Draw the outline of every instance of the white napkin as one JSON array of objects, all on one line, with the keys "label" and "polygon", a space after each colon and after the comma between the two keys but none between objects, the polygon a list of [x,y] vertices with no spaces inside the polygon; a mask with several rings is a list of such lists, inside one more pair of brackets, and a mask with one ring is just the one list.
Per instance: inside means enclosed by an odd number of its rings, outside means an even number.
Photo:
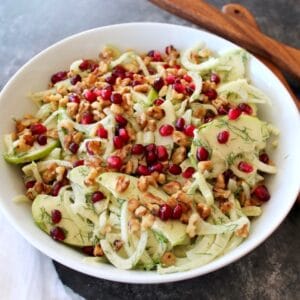
[{"label": "white napkin", "polygon": [[21,236],[15,230],[7,221],[0,211],[0,299],[11,300],[27,300],[31,299],[38,300],[83,300],[83,298],[75,293],[70,289],[62,284],[58,276],[51,259],[44,255],[34,248]]}]

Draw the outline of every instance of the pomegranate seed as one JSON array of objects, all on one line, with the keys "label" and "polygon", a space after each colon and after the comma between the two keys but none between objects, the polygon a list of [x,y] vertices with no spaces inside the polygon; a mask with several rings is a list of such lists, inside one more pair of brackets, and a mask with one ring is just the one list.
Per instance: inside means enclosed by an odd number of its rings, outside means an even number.
[{"label": "pomegranate seed", "polygon": [[118,156],[114,155],[107,158],[107,160],[108,167],[110,167],[110,168],[119,170],[122,166],[123,162],[121,158]]},{"label": "pomegranate seed", "polygon": [[94,92],[90,90],[85,90],[83,94],[86,100],[91,103],[95,101],[96,101],[97,97],[97,96]]},{"label": "pomegranate seed", "polygon": [[172,215],[172,219],[180,219],[182,215],[183,209],[182,210],[182,205],[178,203],[173,209]]},{"label": "pomegranate seed", "polygon": [[227,143],[227,142],[229,138],[230,134],[229,132],[225,130],[226,131],[222,131],[218,133],[217,138],[217,139],[220,144],[223,144]]},{"label": "pomegranate seed", "polygon": [[164,124],[166,125],[162,125],[159,129],[159,132],[161,136],[168,136],[172,135],[172,134],[174,130],[173,126],[168,124]]},{"label": "pomegranate seed", "polygon": [[257,186],[253,192],[253,193],[259,200],[264,201],[268,201],[270,198],[270,194],[266,186],[264,185],[260,185],[258,186]]},{"label": "pomegranate seed", "polygon": [[90,67],[91,72],[92,72],[97,68],[98,68],[99,65],[97,63],[91,62]]},{"label": "pomegranate seed", "polygon": [[182,176],[186,179],[187,179],[191,178],[194,173],[195,173],[195,169],[192,167],[188,167],[182,174]]},{"label": "pomegranate seed", "polygon": [[105,198],[104,194],[100,191],[97,191],[93,193],[91,199],[93,203],[99,202],[100,201],[104,199]]},{"label": "pomegranate seed", "polygon": [[25,184],[26,189],[28,189],[33,188],[36,182],[35,180],[30,180],[32,181],[27,181]]},{"label": "pomegranate seed", "polygon": [[192,77],[187,74],[186,73],[183,77],[183,78],[186,82],[191,83],[192,81]]},{"label": "pomegranate seed", "polygon": [[194,92],[195,88],[191,86],[187,86],[185,90],[185,91],[190,97]]},{"label": "pomegranate seed", "polygon": [[115,149],[121,149],[123,147],[124,143],[121,137],[119,136],[114,136],[113,138],[113,142]]},{"label": "pomegranate seed", "polygon": [[47,136],[43,134],[37,136],[37,140],[38,144],[42,146],[47,144]]},{"label": "pomegranate seed", "polygon": [[185,136],[186,135],[190,137],[194,137],[194,130],[196,129],[195,126],[194,126],[190,124],[191,125],[186,125],[184,129]]},{"label": "pomegranate seed", "polygon": [[223,172],[224,179],[226,184],[228,183],[229,179],[233,177],[234,174],[233,174],[232,170],[228,169],[227,170]]},{"label": "pomegranate seed", "polygon": [[251,115],[253,111],[252,107],[249,105],[245,103],[240,103],[238,106],[239,109],[243,112],[249,115]]},{"label": "pomegranate seed", "polygon": [[74,162],[73,165],[74,168],[80,166],[84,165],[84,160],[78,160]]},{"label": "pomegranate seed", "polygon": [[68,97],[69,102],[76,103],[80,104],[78,103],[80,103],[80,99],[78,95],[74,94],[70,94]]},{"label": "pomegranate seed", "polygon": [[84,60],[80,63],[79,68],[82,72],[83,71],[88,70],[90,67],[90,61],[88,60]]},{"label": "pomegranate seed", "polygon": [[77,82],[81,82],[82,79],[80,75],[78,74],[76,75],[72,77],[71,77],[70,81],[72,85],[76,85]]},{"label": "pomegranate seed", "polygon": [[81,124],[90,124],[94,122],[94,118],[92,113],[88,112],[85,112],[82,117],[81,122]]},{"label": "pomegranate seed", "polygon": [[170,45],[165,48],[165,53],[168,55],[173,51],[175,50],[174,46],[172,45]]},{"label": "pomegranate seed", "polygon": [[63,184],[61,181],[57,181],[53,184],[52,188],[51,193],[52,196],[56,196],[58,195],[61,188],[62,188]]},{"label": "pomegranate seed", "polygon": [[213,120],[215,116],[215,114],[213,112],[209,111],[207,111],[204,117],[204,123],[207,123]]},{"label": "pomegranate seed", "polygon": [[55,209],[51,211],[51,217],[52,223],[56,224],[60,222],[62,218],[61,212],[59,210]]},{"label": "pomegranate seed", "polygon": [[165,146],[163,146],[159,145],[158,147],[157,145],[156,151],[157,157],[159,161],[166,161],[168,158],[169,157],[168,152]]},{"label": "pomegranate seed", "polygon": [[154,75],[156,72],[157,71],[153,68],[149,66],[147,68],[150,75]]},{"label": "pomegranate seed", "polygon": [[125,78],[126,70],[122,65],[118,65],[114,67],[112,71],[112,74],[117,77]]},{"label": "pomegranate seed", "polygon": [[229,108],[227,106],[223,105],[221,105],[218,109],[218,114],[221,115],[227,115],[229,110]]},{"label": "pomegranate seed", "polygon": [[164,81],[162,77],[160,77],[156,79],[153,84],[154,89],[158,92],[164,85]]},{"label": "pomegranate seed", "polygon": [[39,135],[44,133],[48,130],[47,129],[44,125],[40,123],[36,123],[36,124],[31,125],[30,129],[33,135]]},{"label": "pomegranate seed", "polygon": [[182,171],[181,167],[179,165],[175,164],[171,164],[169,167],[168,171],[172,174],[175,175],[179,175]]},{"label": "pomegranate seed", "polygon": [[110,99],[111,102],[115,104],[121,104],[122,102],[122,95],[119,93],[112,93]]},{"label": "pomegranate seed", "polygon": [[94,256],[93,254],[94,250],[94,246],[85,246],[81,248],[82,252],[86,254],[86,255],[93,256]]},{"label": "pomegranate seed", "polygon": [[100,89],[99,95],[104,99],[102,100],[107,100],[107,101],[111,99],[112,93],[112,91],[108,89],[102,89],[101,91]]},{"label": "pomegranate seed", "polygon": [[139,165],[136,171],[138,175],[145,176],[150,175],[150,171],[147,166],[143,165]]},{"label": "pomegranate seed", "polygon": [[173,86],[174,90],[178,93],[184,93],[185,91],[185,86],[183,84],[179,83],[174,83]]},{"label": "pomegranate seed", "polygon": [[65,234],[62,228],[58,227],[55,227],[51,229],[50,234],[50,235],[54,240],[61,241],[65,240]]},{"label": "pomegranate seed", "polygon": [[197,147],[196,156],[199,162],[200,161],[205,161],[207,160],[209,156],[209,152],[205,149],[207,148],[201,147],[199,147],[198,149]]},{"label": "pomegranate seed", "polygon": [[153,144],[149,144],[145,147],[145,151],[147,152],[156,151],[156,145],[152,143]]},{"label": "pomegranate seed", "polygon": [[253,170],[253,169],[252,165],[251,165],[246,162],[241,161],[238,166],[238,169],[243,172],[247,173],[251,173]]},{"label": "pomegranate seed", "polygon": [[75,143],[76,142],[71,142],[68,148],[73,154],[76,154],[77,153],[79,148],[79,144]]},{"label": "pomegranate seed", "polygon": [[159,106],[164,103],[164,100],[160,98],[154,100],[154,105]]},{"label": "pomegranate seed", "polygon": [[105,82],[109,83],[110,85],[114,85],[116,81],[117,77],[116,79],[116,76],[112,75],[110,75],[105,78]]},{"label": "pomegranate seed", "polygon": [[181,131],[185,130],[184,129],[185,124],[185,120],[184,118],[180,118],[176,120],[175,126],[176,130]]},{"label": "pomegranate seed", "polygon": [[128,143],[128,142],[130,138],[128,133],[126,129],[124,128],[120,128],[119,131],[119,136],[125,144]]},{"label": "pomegranate seed", "polygon": [[100,127],[98,128],[96,133],[98,137],[105,139],[109,138],[108,137],[108,132],[104,127]]},{"label": "pomegranate seed", "polygon": [[116,122],[121,126],[124,127],[126,126],[128,121],[121,115],[116,115],[115,118]]},{"label": "pomegranate seed", "polygon": [[219,76],[215,73],[212,73],[210,77],[210,81],[215,83],[218,84],[219,84],[221,80]]},{"label": "pomegranate seed", "polygon": [[161,220],[165,221],[171,218],[173,213],[172,209],[168,204],[164,204],[160,207],[158,215]]},{"label": "pomegranate seed", "polygon": [[152,50],[148,52],[147,56],[151,57],[153,61],[162,61],[162,58],[160,52],[156,50]]},{"label": "pomegranate seed", "polygon": [[133,80],[131,84],[131,86],[133,86],[134,88],[134,86],[142,84],[142,82],[138,80]]},{"label": "pomegranate seed", "polygon": [[173,75],[168,75],[165,80],[166,80],[166,82],[168,85],[173,84],[175,83],[176,77]]},{"label": "pomegranate seed", "polygon": [[132,81],[134,77],[134,73],[132,72],[126,72],[125,75],[125,77],[131,79]]},{"label": "pomegranate seed", "polygon": [[133,146],[131,150],[131,154],[134,155],[139,155],[144,154],[144,146],[141,144],[137,144],[133,145]]},{"label": "pomegranate seed", "polygon": [[66,79],[67,77],[67,72],[65,71],[62,71],[58,72],[54,74],[51,76],[51,80],[52,84],[54,84],[58,82]]},{"label": "pomegranate seed", "polygon": [[228,118],[231,120],[235,120],[241,115],[242,111],[238,108],[231,108],[228,113]]},{"label": "pomegranate seed", "polygon": [[267,153],[261,153],[259,156],[259,160],[264,163],[267,164],[269,163],[269,157]]},{"label": "pomegranate seed", "polygon": [[208,89],[204,94],[210,99],[208,100],[213,100],[217,98],[218,94],[217,94],[216,90],[212,89]]},{"label": "pomegranate seed", "polygon": [[153,151],[148,151],[150,152],[146,152],[145,156],[147,164],[151,164],[155,162],[156,162],[157,158],[157,156],[155,152]]},{"label": "pomegranate seed", "polygon": [[151,165],[149,169],[151,173],[154,172],[159,172],[159,173],[163,172],[163,167],[162,163],[158,162],[156,163],[152,165]]}]

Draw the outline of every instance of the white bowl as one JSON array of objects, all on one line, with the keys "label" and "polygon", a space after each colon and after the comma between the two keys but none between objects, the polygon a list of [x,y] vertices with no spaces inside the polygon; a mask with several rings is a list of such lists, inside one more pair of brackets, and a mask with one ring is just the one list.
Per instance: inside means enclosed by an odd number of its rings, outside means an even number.
[{"label": "white bowl", "polygon": [[[272,106],[261,106],[261,116],[279,128],[281,133],[279,146],[272,156],[278,168],[278,174],[269,179],[269,186],[272,197],[270,201],[263,206],[263,215],[254,221],[250,235],[238,248],[206,265],[186,272],[163,275],[154,272],[118,270],[111,265],[90,265],[82,261],[83,255],[75,250],[52,240],[35,225],[32,219],[29,206],[15,204],[11,200],[15,195],[24,193],[24,189],[19,168],[6,164],[2,158],[0,162],[0,176],[1,180],[0,191],[0,206],[9,221],[30,243],[41,251],[55,260],[75,270],[97,277],[121,282],[134,283],[159,283],[182,280],[205,274],[221,268],[240,258],[259,245],[276,229],[286,216],[293,204],[299,189],[300,167],[300,141],[299,137],[300,123],[298,112],[288,92],[277,78],[268,68],[255,58],[251,56],[249,72],[252,82],[272,99]],[[154,23],[131,23],[104,27],[91,30],[70,37],[48,48],[33,58],[16,73],[3,89],[0,98],[0,118],[1,122],[0,136],[13,130],[13,124],[12,117],[19,117],[34,110],[34,106],[26,97],[30,91],[39,91],[46,88],[51,74],[69,67],[70,63],[79,58],[96,58],[102,47],[108,43],[125,49],[130,48],[142,51],[153,49],[161,49],[170,44],[181,50],[192,46],[197,42],[203,41],[212,49],[218,51],[237,46],[217,36],[200,30],[174,25]],[[3,143],[0,149],[3,153]]]}]

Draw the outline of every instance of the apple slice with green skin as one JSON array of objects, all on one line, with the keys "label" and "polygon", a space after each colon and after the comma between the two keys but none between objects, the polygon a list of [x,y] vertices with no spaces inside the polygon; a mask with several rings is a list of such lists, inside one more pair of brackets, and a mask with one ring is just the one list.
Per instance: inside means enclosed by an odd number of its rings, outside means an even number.
[{"label": "apple slice with green skin", "polygon": [[4,159],[8,162],[12,164],[21,164],[29,162],[43,158],[50,154],[52,150],[58,146],[59,145],[59,141],[55,140],[50,140],[50,138],[48,142],[45,146],[41,146],[36,143],[35,144],[29,151],[17,153],[8,154],[4,154]]}]

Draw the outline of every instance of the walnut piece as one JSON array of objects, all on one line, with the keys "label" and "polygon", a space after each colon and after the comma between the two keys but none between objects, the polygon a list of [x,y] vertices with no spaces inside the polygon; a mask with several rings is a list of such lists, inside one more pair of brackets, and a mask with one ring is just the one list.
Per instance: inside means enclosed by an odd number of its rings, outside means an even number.
[{"label": "walnut piece", "polygon": [[116,184],[116,190],[118,193],[122,193],[126,191],[130,184],[130,180],[123,175],[119,176],[118,176]]}]

